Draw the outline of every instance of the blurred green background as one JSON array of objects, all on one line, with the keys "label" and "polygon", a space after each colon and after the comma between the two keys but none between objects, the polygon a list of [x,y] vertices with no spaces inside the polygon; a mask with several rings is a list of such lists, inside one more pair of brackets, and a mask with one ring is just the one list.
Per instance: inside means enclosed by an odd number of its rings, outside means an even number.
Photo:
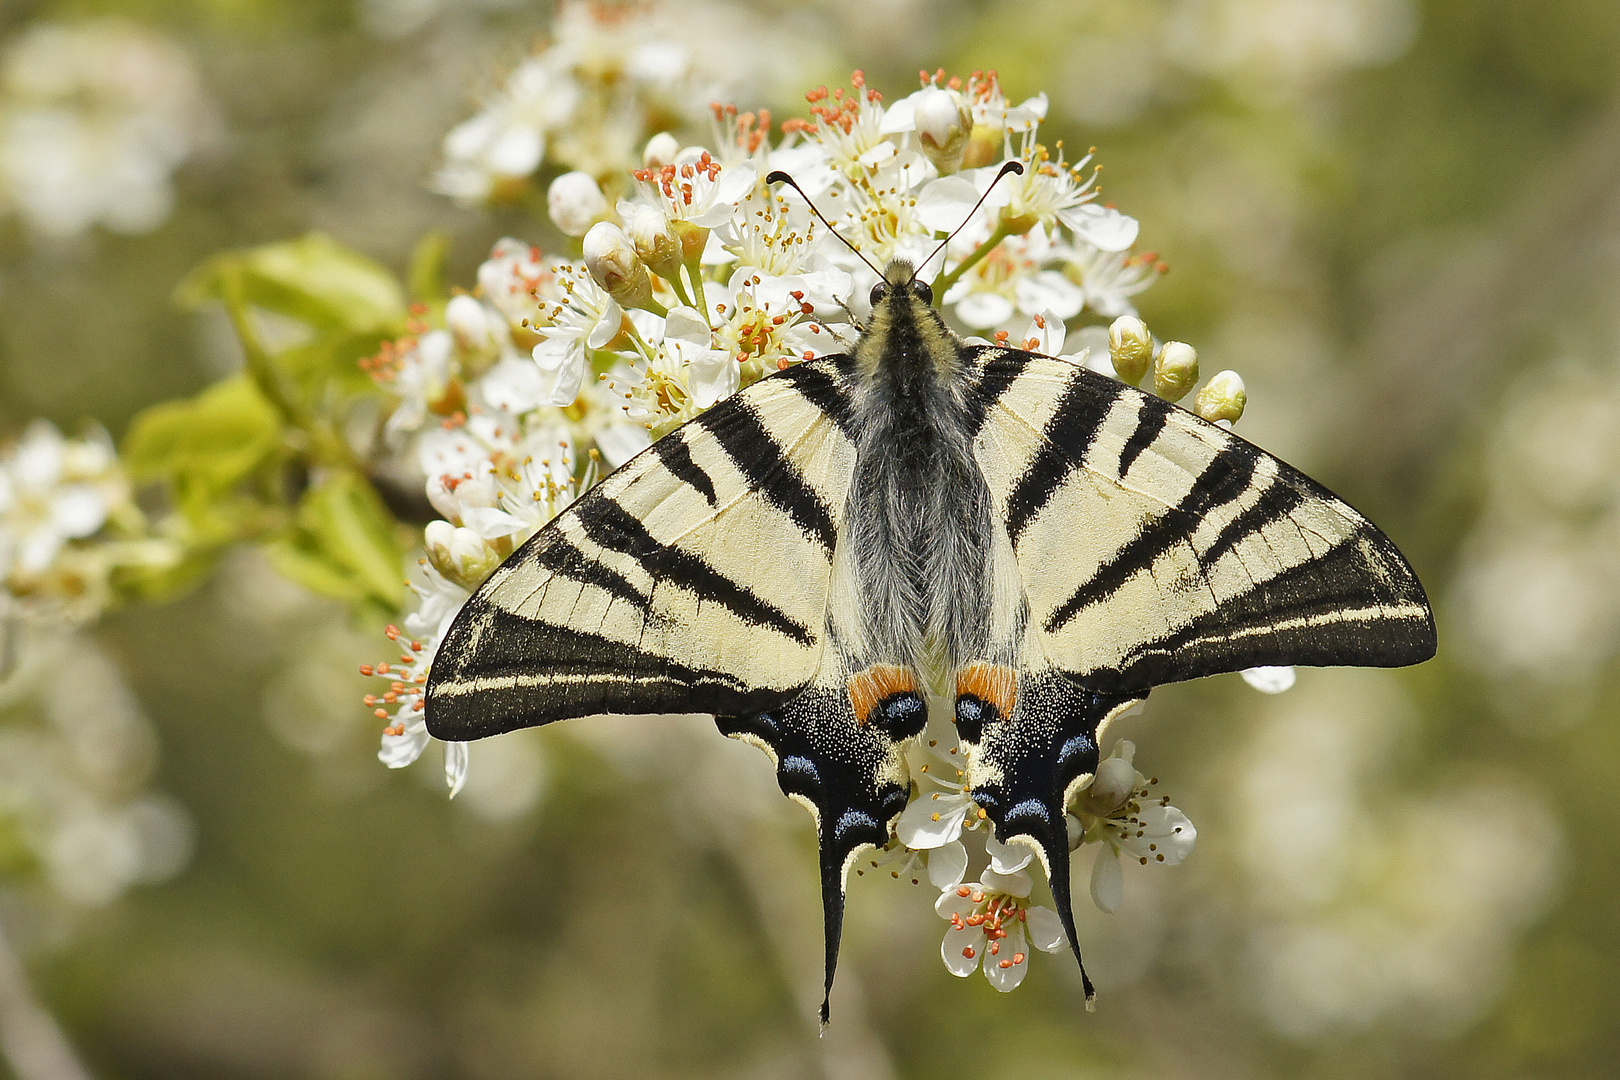
[{"label": "blurred green background", "polygon": [[[1100,1010],[1084,1014],[1073,964],[1045,956],[1014,995],[942,969],[932,891],[869,878],[854,883],[832,1030],[816,1037],[820,931],[810,822],[777,793],[765,759],[696,720],[580,722],[473,746],[470,788],[450,804],[432,767],[386,773],[356,665],[385,655],[381,637],[245,556],[179,603],[117,613],[53,666],[43,705],[16,704],[4,722],[22,730],[50,709],[111,724],[119,782],[158,801],[172,859],[156,884],[72,885],[28,873],[26,852],[0,851],[0,916],[34,986],[98,1078],[892,1077],[1610,1077],[1620,1068],[1620,280],[1620,7],[1611,0],[826,0],[754,7],[751,17],[795,26],[792,85],[757,87],[758,103],[797,115],[797,93],[859,67],[892,99],[915,88],[917,68],[998,68],[1012,98],[1051,93],[1048,134],[1100,150],[1106,198],[1143,221],[1143,239],[1173,270],[1138,302],[1156,333],[1196,344],[1206,369],[1237,368],[1250,388],[1242,432],[1345,495],[1396,539],[1432,592],[1441,654],[1414,671],[1303,671],[1293,691],[1263,698],[1233,677],[1162,689],[1124,732],[1201,831],[1183,868],[1129,873],[1122,913],[1078,912]],[[170,296],[186,272],[214,251],[322,230],[403,272],[414,243],[431,228],[452,236],[451,280],[467,284],[497,237],[543,238],[527,216],[457,208],[427,188],[442,137],[548,25],[549,7],[524,0],[0,0],[0,52],[39,26],[114,17],[158,33],[196,74],[171,204],[141,221],[42,230],[14,207],[0,218],[0,433],[43,415],[69,430],[94,417],[118,435],[143,406],[200,389],[240,363],[222,315],[181,310]],[[730,14],[694,6],[694,25]]]}]

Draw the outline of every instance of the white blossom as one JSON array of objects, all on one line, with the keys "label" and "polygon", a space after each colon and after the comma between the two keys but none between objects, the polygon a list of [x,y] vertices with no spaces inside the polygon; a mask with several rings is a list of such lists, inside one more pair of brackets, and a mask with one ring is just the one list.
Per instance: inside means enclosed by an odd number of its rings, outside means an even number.
[{"label": "white blossom", "polygon": [[71,26],[38,22],[12,40],[0,61],[0,213],[15,212],[36,232],[54,238],[72,238],[99,224],[117,232],[140,233],[156,228],[170,215],[174,200],[172,177],[177,168],[214,142],[218,123],[191,61],[179,47],[149,30],[112,19]]},{"label": "white blossom", "polygon": [[1123,900],[1122,855],[1145,865],[1179,865],[1191,852],[1198,834],[1189,819],[1166,798],[1152,798],[1152,789],[1158,781],[1146,778],[1133,766],[1134,743],[1122,739],[1099,765],[1093,779],[1076,794],[1076,808],[1086,843],[1101,844],[1093,866],[1090,889],[1095,904],[1106,912],[1116,912]]},{"label": "white blossom", "polygon": [[981,968],[992,986],[1005,993],[1017,988],[1027,972],[1030,945],[1048,953],[1060,950],[1065,945],[1062,925],[1055,911],[1028,903],[1033,880],[1022,868],[1009,873],[987,870],[980,881],[944,888],[936,904],[936,912],[950,923],[940,950],[947,969],[962,978]]}]

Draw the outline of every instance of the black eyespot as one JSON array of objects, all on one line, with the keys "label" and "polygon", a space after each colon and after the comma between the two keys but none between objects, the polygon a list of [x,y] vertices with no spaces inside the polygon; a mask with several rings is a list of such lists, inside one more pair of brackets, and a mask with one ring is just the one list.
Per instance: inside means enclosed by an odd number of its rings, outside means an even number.
[{"label": "black eyespot", "polygon": [[930,305],[933,301],[933,294],[931,286],[927,283],[919,280],[912,280],[909,285],[909,290],[911,294],[923,303]]},{"label": "black eyespot", "polygon": [[890,287],[887,281],[880,280],[872,289],[869,297],[871,305],[875,308],[889,293]]}]

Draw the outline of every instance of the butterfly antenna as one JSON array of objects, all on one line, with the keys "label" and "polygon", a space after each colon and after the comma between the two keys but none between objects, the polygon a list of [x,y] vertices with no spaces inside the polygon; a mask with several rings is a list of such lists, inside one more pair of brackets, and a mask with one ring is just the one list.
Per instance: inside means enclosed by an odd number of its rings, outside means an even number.
[{"label": "butterfly antenna", "polygon": [[924,266],[936,256],[974,216],[998,183],[1009,173],[1022,174],[1025,170],[1023,164],[1017,160],[1009,160],[1002,167],[959,226],[938,245],[928,257],[918,264],[916,272],[920,272]]},{"label": "butterfly antenna", "polygon": [[786,171],[776,170],[768,174],[766,184],[784,182],[791,186],[805,200],[811,211],[831,232],[875,272],[881,280],[884,276],[882,271],[878,268],[851,242],[840,234],[832,224],[828,221],[793,178]]}]

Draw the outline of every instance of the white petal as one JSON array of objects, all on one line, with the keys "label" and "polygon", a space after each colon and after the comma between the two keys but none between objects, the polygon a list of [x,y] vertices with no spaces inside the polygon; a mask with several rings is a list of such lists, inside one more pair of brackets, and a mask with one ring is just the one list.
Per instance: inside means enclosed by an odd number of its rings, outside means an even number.
[{"label": "white petal", "polygon": [[695,309],[685,306],[677,306],[669,311],[664,324],[664,337],[682,340],[707,349],[711,344],[712,337],[709,325]]},{"label": "white petal", "polygon": [[966,977],[979,967],[986,944],[986,940],[981,928],[964,926],[960,928],[953,927],[947,931],[943,939],[941,952],[945,965],[951,973],[960,977]]},{"label": "white petal", "polygon": [[1021,843],[1013,844],[1003,844],[992,835],[987,837],[985,842],[986,850],[991,859],[990,868],[998,874],[1007,875],[1015,874],[1028,866],[1034,856],[1034,851],[1029,845]]},{"label": "white petal", "polygon": [[25,489],[44,491],[57,483],[62,471],[65,454],[65,441],[56,427],[47,420],[34,420],[28,427],[16,448],[12,466],[15,475]]},{"label": "white petal", "polygon": [[1060,326],[1065,319],[1078,315],[1085,303],[1085,290],[1058,271],[1041,271],[1019,277],[1014,286],[1019,308],[1028,313],[1045,311],[1049,322],[1055,316]]},{"label": "white petal", "polygon": [[1133,837],[1132,853],[1149,860],[1149,864],[1176,865],[1185,860],[1195,846],[1197,835],[1195,826],[1179,808],[1154,803],[1143,809],[1139,816],[1141,837]]},{"label": "white petal", "polygon": [[468,744],[464,742],[446,742],[444,764],[449,797],[453,798],[463,787],[466,780],[468,765]]},{"label": "white petal", "polygon": [[925,88],[914,92],[906,98],[898,100],[886,108],[879,129],[881,134],[895,134],[915,129],[915,110],[917,99],[930,88]]},{"label": "white petal", "polygon": [[1054,910],[1040,906],[1032,906],[1027,911],[1026,928],[1033,946],[1045,952],[1054,952],[1062,949],[1066,944],[1066,937],[1060,918]]},{"label": "white petal", "polygon": [[53,526],[66,538],[85,538],[96,532],[107,519],[107,507],[101,492],[92,486],[75,484],[62,487],[51,500],[51,517]]},{"label": "white petal", "polygon": [[1253,688],[1263,693],[1274,694],[1285,692],[1293,686],[1296,680],[1296,669],[1292,666],[1262,666],[1245,669],[1240,673],[1244,680]]},{"label": "white petal", "polygon": [[938,848],[957,840],[961,834],[970,799],[965,794],[934,799],[926,797],[915,800],[906,807],[896,825],[896,833],[907,847],[922,850]]},{"label": "white petal", "polygon": [[521,519],[505,511],[491,507],[467,507],[461,514],[464,526],[486,540],[495,540],[512,535],[526,528],[526,523]]},{"label": "white petal", "polygon": [[1058,217],[1075,232],[1076,236],[1103,251],[1112,252],[1124,251],[1134,244],[1140,231],[1137,220],[1110,208],[1093,203],[1086,203],[1061,212]]},{"label": "white petal", "polygon": [[586,345],[593,349],[604,349],[623,329],[624,312],[617,302],[608,298],[600,316],[586,339]]},{"label": "white petal", "polygon": [[688,380],[698,407],[704,409],[736,392],[740,384],[740,367],[728,352],[717,350],[705,350],[691,361]]},{"label": "white petal", "polygon": [[605,425],[595,433],[595,443],[611,467],[618,468],[651,443],[650,434],[643,425],[631,422],[619,422]]},{"label": "white petal", "polygon": [[543,134],[531,127],[514,125],[500,132],[485,152],[485,160],[491,170],[502,175],[516,177],[528,176],[540,165],[544,152]]},{"label": "white petal", "polygon": [[1008,927],[1008,935],[994,943],[983,959],[985,975],[993,987],[1002,992],[1009,992],[1019,986],[1028,970],[1028,948],[1022,924],[1015,922]]},{"label": "white petal", "polygon": [[1100,847],[1094,863],[1090,881],[1090,894],[1098,908],[1107,913],[1115,913],[1123,900],[1123,875],[1118,854],[1112,846],[1106,843]]},{"label": "white petal", "polygon": [[1121,806],[1135,790],[1139,775],[1127,757],[1111,756],[1100,761],[1096,775],[1088,790],[1088,796],[1097,806],[1111,808]]},{"label": "white petal", "polygon": [[963,323],[976,329],[989,329],[1004,323],[1015,314],[1014,302],[999,294],[986,292],[971,292],[955,304],[954,310]]},{"label": "white petal", "polygon": [[976,903],[973,898],[975,892],[982,892],[982,886],[976,882],[971,882],[944,889],[935,904],[936,913],[948,921],[954,915],[967,915],[975,909]]},{"label": "white petal", "polygon": [[382,738],[378,756],[380,761],[390,769],[398,769],[410,765],[418,758],[430,740],[424,723],[416,723],[407,727],[404,733],[398,735],[384,734]]},{"label": "white petal", "polygon": [[926,857],[929,881],[937,888],[948,889],[961,883],[967,869],[968,859],[965,846],[958,841],[953,841],[930,851]]},{"label": "white petal", "polygon": [[930,230],[951,231],[961,226],[981,194],[972,182],[958,175],[937,179],[926,185],[918,195],[915,211],[919,222]]},{"label": "white petal", "polygon": [[1032,879],[1027,871],[1021,869],[1015,872],[1005,874],[987,869],[983,877],[983,884],[989,890],[1004,893],[1018,897],[1027,897],[1033,885]]},{"label": "white petal", "polygon": [[756,169],[750,164],[739,164],[728,167],[723,170],[715,188],[714,199],[716,203],[734,204],[741,200],[754,186],[758,174]]}]

